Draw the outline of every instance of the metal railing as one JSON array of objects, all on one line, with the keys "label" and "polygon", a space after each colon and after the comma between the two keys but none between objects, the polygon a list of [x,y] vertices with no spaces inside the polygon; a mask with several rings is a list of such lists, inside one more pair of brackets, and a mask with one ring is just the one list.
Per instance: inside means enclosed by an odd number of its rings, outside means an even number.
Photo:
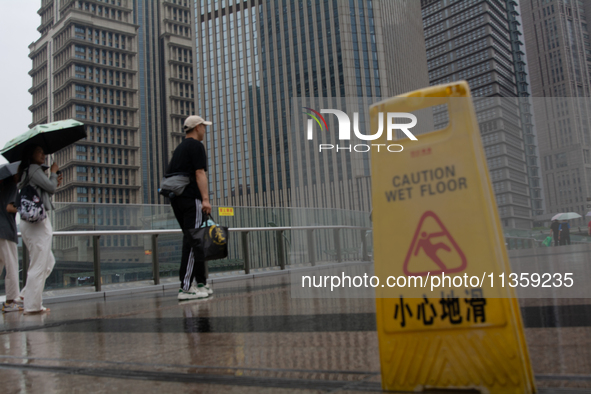
[{"label": "metal railing", "polygon": [[[543,248],[542,242],[545,240],[532,237],[507,236],[506,236],[505,235],[505,239],[507,250],[528,249],[532,249]],[[571,244],[589,244],[589,242],[579,241],[575,241],[571,240]],[[521,245],[511,245],[510,239],[511,240],[521,241]],[[552,241],[552,247],[554,244],[554,238]]]},{"label": "metal railing", "polygon": [[[249,246],[248,237],[249,233],[269,231],[276,232],[278,266],[283,270],[286,266],[283,235],[285,231],[307,231],[306,236],[309,262],[312,266],[316,266],[316,259],[314,241],[314,230],[333,230],[333,235],[337,262],[343,262],[343,253],[340,235],[341,230],[360,230],[362,253],[362,261],[369,261],[369,257],[366,233],[371,227],[353,226],[299,226],[297,227],[263,227],[229,228],[229,232],[236,233],[241,233],[242,249],[244,256],[244,268],[245,274],[249,274],[251,269],[249,254]],[[157,240],[159,235],[182,234],[182,229],[138,230],[116,231],[55,231],[52,236],[93,236],[93,257],[94,285],[96,292],[101,291],[100,237],[110,235],[151,235],[152,255],[152,265],[154,285],[160,284],[160,266],[158,256],[158,244]],[[28,272],[29,261],[26,247],[23,242],[23,272]],[[23,275],[23,287],[26,283],[26,275]]]},{"label": "metal railing", "polygon": [[[532,237],[524,237],[510,236],[506,236],[505,241],[507,250],[522,249],[527,249],[540,247],[542,241],[539,241],[540,245],[538,245],[538,240]],[[519,245],[515,247],[512,246],[510,240],[521,241],[522,245]]]}]

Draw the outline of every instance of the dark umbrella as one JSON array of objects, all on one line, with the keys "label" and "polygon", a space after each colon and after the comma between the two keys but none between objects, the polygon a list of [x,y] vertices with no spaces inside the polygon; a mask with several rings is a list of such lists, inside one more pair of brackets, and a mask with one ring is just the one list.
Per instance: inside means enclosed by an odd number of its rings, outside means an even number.
[{"label": "dark umbrella", "polygon": [[18,166],[20,165],[20,161],[17,162],[0,165],[0,180],[3,180],[12,176],[16,174],[18,170]]},{"label": "dark umbrella", "polygon": [[14,162],[20,160],[25,147],[32,144],[41,146],[46,154],[52,154],[69,145],[77,141],[86,137],[86,133],[84,124],[75,120],[69,119],[36,126],[25,133],[18,136],[7,143],[0,153],[10,162]]},{"label": "dark umbrella", "polygon": [[[0,181],[15,175],[18,171],[18,168],[21,162],[22,161],[17,161],[17,162],[0,165]],[[44,172],[45,171],[50,167],[44,164],[40,166]]]}]

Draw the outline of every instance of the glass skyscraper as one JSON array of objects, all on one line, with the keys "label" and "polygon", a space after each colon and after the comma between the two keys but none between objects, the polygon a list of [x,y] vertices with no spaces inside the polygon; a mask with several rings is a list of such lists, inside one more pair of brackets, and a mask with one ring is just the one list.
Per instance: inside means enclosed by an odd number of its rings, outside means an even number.
[{"label": "glass skyscraper", "polygon": [[[514,1],[496,0],[421,0],[423,21],[425,32],[430,84],[434,85],[463,80],[468,80],[473,96],[479,98],[475,103],[482,139],[502,224],[507,227],[532,228],[534,213],[542,213],[542,199],[540,178],[526,75],[516,9]],[[447,122],[444,116],[436,117],[436,123]]]},{"label": "glass skyscraper", "polygon": [[[411,1],[356,0],[276,1],[197,1],[195,5],[196,15],[196,75],[197,113],[214,122],[205,138],[210,164],[211,197],[214,205],[261,206],[314,206],[370,210],[370,195],[369,156],[331,153],[319,155],[304,138],[306,116],[300,103],[334,103],[344,110],[353,99],[388,97],[428,85],[427,72],[419,4]],[[363,112],[362,125],[367,120]]]},{"label": "glass skyscraper", "polygon": [[[545,220],[560,212],[577,212],[584,217],[591,208],[591,92],[591,43],[587,18],[591,16],[591,5],[590,1],[570,0],[561,1],[549,0],[538,1],[522,0],[520,3],[525,34],[525,41],[532,79],[532,93],[535,97],[534,107],[540,139],[540,154],[543,172],[547,211]],[[587,220],[583,218],[572,223],[583,225]]]}]

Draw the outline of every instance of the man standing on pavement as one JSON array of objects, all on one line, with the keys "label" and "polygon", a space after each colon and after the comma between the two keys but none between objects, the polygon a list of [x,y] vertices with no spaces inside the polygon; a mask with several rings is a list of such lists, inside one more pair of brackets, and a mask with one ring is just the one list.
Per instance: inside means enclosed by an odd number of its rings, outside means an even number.
[{"label": "man standing on pavement", "polygon": [[[205,298],[212,294],[212,289],[207,285],[205,263],[204,261],[195,261],[195,255],[192,248],[192,238],[186,230],[197,228],[201,226],[204,220],[203,213],[210,214],[212,209],[209,201],[208,182],[206,173],[207,169],[207,158],[205,149],[202,142],[206,131],[206,126],[213,124],[198,116],[188,116],[184,123],[185,138],[175,150],[168,167],[167,174],[178,173],[183,173],[189,176],[190,181],[181,195],[171,198],[171,204],[176,218],[183,231],[183,241],[181,263],[179,274],[181,285],[178,295],[178,300]],[[193,281],[197,282],[197,286],[193,285]]]}]

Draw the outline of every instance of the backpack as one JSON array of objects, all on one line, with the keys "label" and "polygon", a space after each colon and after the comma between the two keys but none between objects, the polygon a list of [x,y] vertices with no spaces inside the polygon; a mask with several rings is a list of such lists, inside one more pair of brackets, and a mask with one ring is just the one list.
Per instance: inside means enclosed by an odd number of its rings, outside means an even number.
[{"label": "backpack", "polygon": [[560,229],[561,230],[563,235],[570,235],[570,231],[569,224],[567,223],[562,223]]},{"label": "backpack", "polygon": [[[20,215],[21,220],[31,223],[37,223],[43,220],[47,217],[47,214],[41,199],[35,188],[31,184],[26,184],[21,190],[17,199],[18,204],[17,209]],[[27,178],[28,176],[28,169],[27,171]]]}]

